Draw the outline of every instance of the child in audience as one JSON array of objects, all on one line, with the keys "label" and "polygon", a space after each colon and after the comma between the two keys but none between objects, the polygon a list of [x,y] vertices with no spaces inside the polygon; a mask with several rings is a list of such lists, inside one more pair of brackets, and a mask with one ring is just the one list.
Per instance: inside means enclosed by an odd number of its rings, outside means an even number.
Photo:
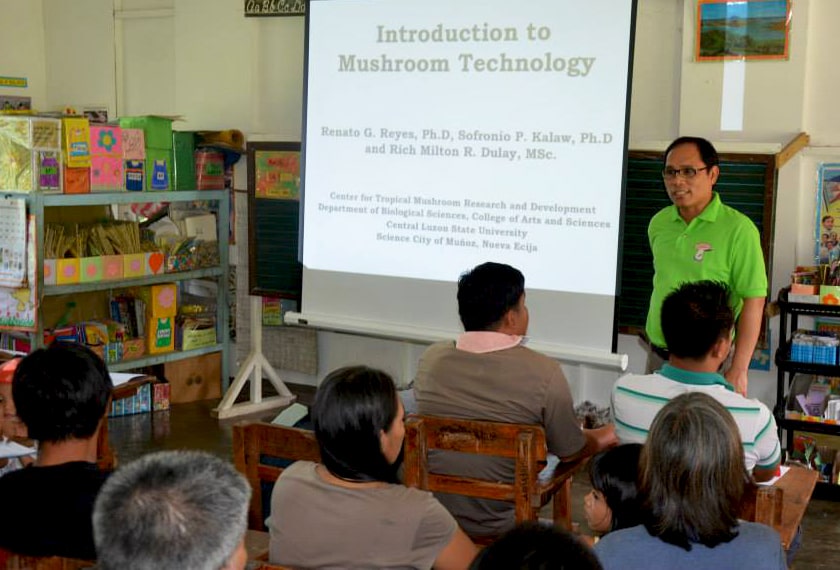
[{"label": "child in audience", "polygon": [[334,371],[319,386],[311,412],[322,463],[299,461],[284,470],[276,483],[271,496],[271,512],[267,522],[270,534],[270,562],[284,566],[312,568],[371,568],[466,569],[476,554],[475,547],[448,512],[430,493],[400,485],[396,473],[404,437],[404,411],[391,378],[384,372],[356,365]]},{"label": "child in audience", "polygon": [[472,564],[469,570],[603,570],[593,552],[568,532],[559,528],[532,523],[521,525],[506,533],[500,538],[482,551]]},{"label": "child in audience", "polygon": [[701,392],[688,392],[671,399],[656,415],[640,457],[639,491],[642,498],[642,525],[609,533],[595,545],[595,552],[605,570],[662,570],[678,568],[758,568],[764,570],[782,570],[787,567],[778,533],[769,526],[739,520],[742,497],[749,479],[737,425],[730,412],[711,396]]},{"label": "child in audience", "polygon": [[593,532],[597,533],[597,537],[581,536],[583,540],[591,545],[598,541],[598,536],[614,531],[635,526],[641,523],[640,508],[637,490],[637,481],[641,444],[624,444],[600,453],[590,461],[589,473],[592,490],[584,497],[584,512],[588,525]]},{"label": "child in audience", "polygon": [[[18,417],[12,396],[12,380],[14,372],[21,359],[15,358],[4,362],[0,366],[0,442],[13,441],[29,447],[33,444],[27,437],[26,429]],[[0,458],[0,476],[32,463],[34,456],[21,456],[23,457]]]}]

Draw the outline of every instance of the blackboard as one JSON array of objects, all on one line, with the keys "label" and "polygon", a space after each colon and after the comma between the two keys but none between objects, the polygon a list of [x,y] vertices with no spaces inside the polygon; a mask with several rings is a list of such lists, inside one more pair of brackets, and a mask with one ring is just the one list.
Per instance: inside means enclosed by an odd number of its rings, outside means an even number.
[{"label": "blackboard", "polygon": [[247,142],[249,233],[249,291],[251,295],[269,296],[299,300],[301,295],[302,265],[298,260],[300,207],[300,143],[292,142]]},{"label": "blackboard", "polygon": [[[618,301],[618,332],[634,334],[644,330],[652,288],[653,264],[647,236],[648,223],[654,214],[671,203],[666,193],[661,175],[663,161],[661,152],[630,151],[628,157],[621,264],[620,295]],[[752,154],[720,153],[720,176],[715,188],[724,203],[744,213],[756,224],[760,232],[766,267],[769,275],[771,255],[773,202],[776,176],[776,156],[772,154]]]},{"label": "blackboard", "polygon": [[[653,266],[647,235],[647,227],[652,215],[670,203],[661,178],[662,153],[648,151],[629,151],[621,259],[621,277],[617,316],[619,333],[633,334],[643,332],[652,288]],[[293,199],[269,199],[257,197],[255,153],[263,150],[299,151],[300,143],[248,143],[249,190],[249,273],[251,294],[300,299],[302,267],[298,260],[300,202]],[[759,228],[768,275],[770,271],[773,205],[776,176],[776,156],[772,154],[752,154],[720,153],[721,174],[716,187],[724,202],[747,215]]]}]

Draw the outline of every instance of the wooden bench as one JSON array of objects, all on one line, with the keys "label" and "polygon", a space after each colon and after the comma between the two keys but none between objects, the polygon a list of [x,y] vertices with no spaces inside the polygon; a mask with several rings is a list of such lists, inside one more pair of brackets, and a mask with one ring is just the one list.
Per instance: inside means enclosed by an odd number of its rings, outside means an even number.
[{"label": "wooden bench", "polygon": [[248,528],[262,531],[267,530],[265,523],[267,512],[266,506],[274,483],[285,468],[283,460],[289,463],[298,460],[320,462],[320,454],[313,431],[287,427],[261,422],[240,423],[233,426],[233,449],[235,466],[248,480],[252,489],[252,495],[248,513]]},{"label": "wooden bench", "polygon": [[[405,460],[405,481],[406,485],[434,492],[456,494],[479,498],[513,502],[516,523],[538,520],[540,508],[553,498],[553,518],[555,525],[571,530],[571,477],[588,461],[586,457],[573,462],[559,464],[550,480],[540,482],[538,475],[546,464],[547,451],[544,431],[542,426],[465,420],[413,415],[406,419]],[[514,461],[514,480],[510,483],[434,473],[428,468],[428,453],[437,450],[501,457]],[[483,543],[491,538],[475,535],[474,540]]]},{"label": "wooden bench", "polygon": [[4,568],[8,570],[76,570],[88,568],[94,568],[96,563],[94,561],[90,561],[54,556],[44,557],[20,555],[0,548],[0,568]]}]

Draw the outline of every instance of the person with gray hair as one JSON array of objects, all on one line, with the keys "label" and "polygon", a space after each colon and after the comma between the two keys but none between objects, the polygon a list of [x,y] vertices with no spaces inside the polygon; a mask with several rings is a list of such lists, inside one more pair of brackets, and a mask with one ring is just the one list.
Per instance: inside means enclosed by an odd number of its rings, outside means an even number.
[{"label": "person with gray hair", "polygon": [[656,415],[641,453],[638,481],[642,504],[641,525],[608,533],[595,545],[594,550],[605,570],[668,570],[676,568],[760,568],[764,570],[785,570],[787,566],[778,533],[771,526],[739,520],[742,499],[749,480],[737,426],[731,413],[713,397],[705,393],[692,391],[673,397]]},{"label": "person with gray hair", "polygon": [[251,490],[247,481],[231,464],[205,452],[195,451],[164,451],[147,455],[117,470],[103,487],[96,501],[93,516],[94,536],[100,569],[164,570],[169,569],[213,570],[243,570],[247,559],[244,543]]}]

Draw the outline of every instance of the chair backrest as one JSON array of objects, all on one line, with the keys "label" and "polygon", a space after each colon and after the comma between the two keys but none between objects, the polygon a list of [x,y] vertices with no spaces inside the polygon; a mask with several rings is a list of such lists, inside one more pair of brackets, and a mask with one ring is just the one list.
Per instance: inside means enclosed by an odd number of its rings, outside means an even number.
[{"label": "chair backrest", "polygon": [[783,489],[775,486],[764,486],[748,485],[741,503],[740,518],[747,521],[760,523],[777,529],[781,526],[784,495]]},{"label": "chair backrest", "polygon": [[[544,430],[539,426],[411,415],[406,420],[405,457],[405,485],[434,492],[449,493],[479,498],[513,502],[515,507],[515,521],[520,522],[536,520],[541,501],[539,484],[537,476],[546,463],[546,447]],[[428,453],[433,450],[448,451],[508,458],[514,461],[514,480],[510,483],[453,475],[444,475],[431,472],[427,463]]]},{"label": "chair backrest", "polygon": [[8,570],[76,570],[95,567],[96,562],[55,556],[43,557],[20,555],[0,548],[0,568],[4,568]]},{"label": "chair backrest", "polygon": [[253,491],[249,508],[248,523],[249,528],[255,530],[266,530],[265,521],[268,514],[267,506],[271,488],[285,467],[298,460],[320,462],[320,455],[316,439],[312,431],[259,422],[237,424],[233,426],[233,449],[235,466],[248,480]]}]

